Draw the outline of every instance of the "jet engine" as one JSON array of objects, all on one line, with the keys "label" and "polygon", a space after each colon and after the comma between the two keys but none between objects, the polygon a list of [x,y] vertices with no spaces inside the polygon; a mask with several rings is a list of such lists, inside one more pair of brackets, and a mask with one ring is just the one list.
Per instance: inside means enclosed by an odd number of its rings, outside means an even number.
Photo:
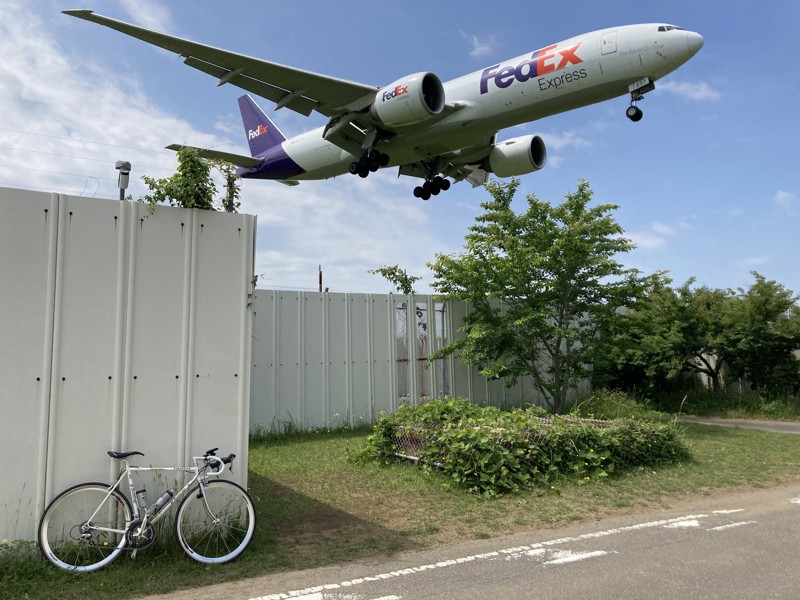
[{"label": "jet engine", "polygon": [[443,86],[440,80],[435,74],[428,72],[421,72],[402,78],[378,91],[372,106],[372,116],[387,126],[399,126],[416,124],[438,114],[443,110],[445,103],[445,94]]},{"label": "jet engine", "polygon": [[539,136],[529,135],[511,139],[495,144],[489,155],[488,159],[490,170],[500,177],[508,177],[521,175],[537,171],[544,167],[546,163],[546,147],[544,142]]}]

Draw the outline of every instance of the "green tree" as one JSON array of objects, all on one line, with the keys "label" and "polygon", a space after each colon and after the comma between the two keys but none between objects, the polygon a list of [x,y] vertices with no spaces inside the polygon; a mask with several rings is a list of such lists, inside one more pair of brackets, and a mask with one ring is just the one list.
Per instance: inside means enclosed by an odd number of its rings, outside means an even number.
[{"label": "green tree", "polygon": [[177,172],[170,177],[159,179],[143,176],[143,181],[152,192],[141,199],[153,206],[160,204],[166,204],[188,208],[215,210],[214,199],[217,189],[212,176],[212,169],[217,168],[226,179],[227,194],[222,203],[223,209],[234,213],[239,204],[238,178],[233,168],[229,164],[202,158],[195,148],[183,147],[177,152],[178,164]]},{"label": "green tree", "polygon": [[598,342],[597,331],[620,307],[629,303],[643,284],[636,271],[624,269],[613,257],[634,248],[632,242],[622,237],[623,230],[609,214],[617,207],[609,204],[589,207],[592,193],[588,183],[581,181],[575,193],[569,193],[560,205],[554,206],[529,194],[526,211],[516,214],[510,206],[520,181],[513,179],[506,183],[491,182],[486,186],[493,199],[481,204],[484,211],[469,229],[463,252],[456,255],[440,255],[429,265],[434,275],[433,287],[447,299],[466,301],[471,307],[462,330],[466,335],[434,354],[434,359],[458,352],[462,361],[479,367],[482,374],[492,378],[506,378],[510,386],[521,376],[529,376],[551,409],[560,413],[565,408],[568,392],[589,374],[591,356]]},{"label": "green tree", "polygon": [[646,295],[612,321],[604,333],[608,343],[608,352],[600,370],[606,370],[609,378],[622,387],[640,387],[650,392],[665,391],[683,373],[705,374],[714,392],[726,390],[726,372],[755,389],[793,391],[800,385],[800,370],[795,352],[800,348],[800,311],[793,293],[774,281],[770,281],[754,272],[755,282],[749,289],[737,291],[713,289],[703,286],[695,287],[693,278],[674,290],[666,279],[653,286]]},{"label": "green tree", "polygon": [[674,380],[683,372],[699,373],[707,376],[714,391],[720,391],[723,385],[722,375],[730,347],[726,332],[728,311],[733,292],[702,287],[693,288],[693,278],[675,290],[670,287],[668,278],[656,275],[652,279],[647,294],[608,323],[609,327],[604,333],[608,343],[608,357],[619,375],[627,374],[629,379],[623,387],[640,387],[652,392],[657,387]]},{"label": "green tree", "polygon": [[413,284],[421,279],[421,277],[408,275],[406,270],[397,265],[385,266],[372,270],[368,270],[369,273],[379,275],[394,285],[396,291],[402,294],[409,295],[414,294]]},{"label": "green tree", "polygon": [[800,310],[793,292],[775,281],[768,280],[757,272],[752,272],[755,282],[746,290],[740,289],[736,298],[732,301],[726,316],[727,334],[730,346],[728,360],[733,374],[754,388],[765,392],[776,391],[791,394],[800,384],[800,367],[795,353],[800,347]]}]

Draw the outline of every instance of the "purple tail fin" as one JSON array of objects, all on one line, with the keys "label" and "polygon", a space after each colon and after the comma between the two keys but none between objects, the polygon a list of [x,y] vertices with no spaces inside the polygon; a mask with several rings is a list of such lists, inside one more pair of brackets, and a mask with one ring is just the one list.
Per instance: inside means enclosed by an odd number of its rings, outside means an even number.
[{"label": "purple tail fin", "polygon": [[262,155],[271,148],[281,144],[286,138],[249,95],[243,95],[238,101],[246,135],[252,156],[256,157]]}]

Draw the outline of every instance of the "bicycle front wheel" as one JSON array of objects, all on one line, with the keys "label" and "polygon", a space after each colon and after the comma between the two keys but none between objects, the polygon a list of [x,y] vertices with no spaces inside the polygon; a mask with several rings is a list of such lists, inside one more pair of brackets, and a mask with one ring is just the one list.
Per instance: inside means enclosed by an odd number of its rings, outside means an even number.
[{"label": "bicycle front wheel", "polygon": [[87,483],[74,486],[61,493],[47,506],[40,523],[38,537],[40,547],[45,557],[56,566],[68,570],[84,572],[96,571],[111,563],[123,550],[126,544],[125,533],[132,519],[132,512],[129,500],[117,490],[109,491],[110,486],[100,483]]},{"label": "bicycle front wheel", "polygon": [[219,564],[232,561],[243,552],[253,537],[255,526],[255,510],[252,502],[246,491],[235,483],[225,480],[215,480],[204,484],[202,492],[199,485],[188,493],[179,506],[175,521],[175,534],[180,546],[189,557],[202,563]]}]

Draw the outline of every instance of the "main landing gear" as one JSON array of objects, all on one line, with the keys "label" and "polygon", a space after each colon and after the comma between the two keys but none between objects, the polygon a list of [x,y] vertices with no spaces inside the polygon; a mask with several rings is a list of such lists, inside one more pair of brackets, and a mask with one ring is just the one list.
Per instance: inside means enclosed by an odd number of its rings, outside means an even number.
[{"label": "main landing gear", "polygon": [[434,177],[425,181],[424,185],[415,187],[413,193],[416,198],[419,198],[425,201],[429,200],[432,195],[437,195],[442,191],[446,191],[450,188],[451,184],[449,180],[437,175]]},{"label": "main landing gear", "polygon": [[371,172],[375,172],[381,167],[387,166],[389,162],[389,156],[374,149],[362,154],[358,161],[352,162],[349,166],[349,172],[354,175],[358,175],[362,178],[366,178]]}]

